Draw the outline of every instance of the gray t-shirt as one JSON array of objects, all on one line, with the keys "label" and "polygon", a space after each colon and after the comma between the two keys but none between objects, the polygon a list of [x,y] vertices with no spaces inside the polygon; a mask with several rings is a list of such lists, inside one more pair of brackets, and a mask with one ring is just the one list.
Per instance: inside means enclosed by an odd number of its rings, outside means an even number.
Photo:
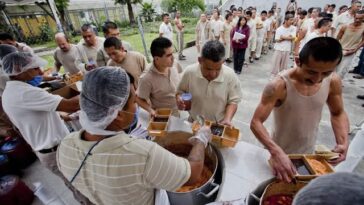
[{"label": "gray t-shirt", "polygon": [[55,66],[58,67],[63,66],[65,72],[69,72],[71,74],[75,74],[79,72],[80,71],[77,66],[76,61],[77,57],[79,56],[79,52],[76,46],[77,45],[70,44],[70,49],[67,53],[63,51],[59,48],[58,47],[54,53]]}]

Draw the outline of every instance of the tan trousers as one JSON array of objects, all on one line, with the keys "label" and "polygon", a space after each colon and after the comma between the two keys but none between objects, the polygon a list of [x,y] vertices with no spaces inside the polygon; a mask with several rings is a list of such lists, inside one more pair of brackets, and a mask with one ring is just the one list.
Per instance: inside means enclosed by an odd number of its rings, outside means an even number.
[{"label": "tan trousers", "polygon": [[41,163],[43,165],[53,173],[61,178],[64,182],[67,187],[72,191],[75,198],[80,204],[85,205],[93,205],[93,203],[91,202],[70,183],[63,175],[58,168],[57,163],[56,156],[56,152],[53,152],[45,154],[37,152],[35,152]]},{"label": "tan trousers", "polygon": [[289,56],[290,52],[291,51],[278,51],[276,49],[273,55],[274,62],[273,64],[272,73],[273,75],[277,75],[280,72],[284,70],[288,69]]},{"label": "tan trousers", "polygon": [[183,54],[184,44],[184,33],[182,32],[177,32],[176,38],[177,42],[179,56],[180,58]]}]

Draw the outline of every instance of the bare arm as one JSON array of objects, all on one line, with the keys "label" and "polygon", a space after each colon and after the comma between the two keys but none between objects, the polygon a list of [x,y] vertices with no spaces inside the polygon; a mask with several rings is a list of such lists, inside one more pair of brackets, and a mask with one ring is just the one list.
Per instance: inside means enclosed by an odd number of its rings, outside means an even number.
[{"label": "bare arm", "polygon": [[153,116],[155,116],[155,111],[147,101],[147,100],[141,98],[137,96],[136,101],[138,105],[148,112]]},{"label": "bare arm", "polygon": [[80,109],[79,100],[79,96],[76,96],[70,99],[67,99],[63,98],[59,104],[56,110],[57,111],[61,111],[71,113],[78,111]]},{"label": "bare arm", "polygon": [[342,86],[340,77],[336,74],[333,74],[330,87],[330,92],[328,97],[327,102],[330,112],[331,118],[331,122],[337,144],[334,151],[340,153],[339,159],[332,161],[333,164],[336,164],[344,160],[345,160],[348,147],[349,120],[347,115],[344,109],[342,97]]},{"label": "bare arm", "polygon": [[343,36],[345,32],[346,26],[342,26],[340,30],[339,31],[338,35],[337,35],[336,39],[340,41]]},{"label": "bare arm", "polygon": [[234,116],[237,110],[238,106],[237,104],[228,104],[225,109],[225,114],[224,118],[221,122],[221,124],[224,124],[228,126],[232,126],[232,119]]},{"label": "bare arm", "polygon": [[286,154],[272,139],[263,124],[269,116],[276,104],[279,103],[285,94],[285,82],[281,79],[276,79],[268,84],[265,88],[262,95],[261,101],[256,110],[252,119],[250,127],[252,131],[259,141],[267,148],[271,155],[271,159],[270,160],[274,175],[276,175],[278,179],[290,182],[295,175],[296,171],[294,166]]},{"label": "bare arm", "polygon": [[186,183],[185,185],[191,185],[197,182],[200,178],[203,168],[204,164],[205,152],[205,148],[203,143],[197,140],[195,140],[193,147],[188,157],[188,160],[190,164],[191,170],[191,175],[189,179]]}]

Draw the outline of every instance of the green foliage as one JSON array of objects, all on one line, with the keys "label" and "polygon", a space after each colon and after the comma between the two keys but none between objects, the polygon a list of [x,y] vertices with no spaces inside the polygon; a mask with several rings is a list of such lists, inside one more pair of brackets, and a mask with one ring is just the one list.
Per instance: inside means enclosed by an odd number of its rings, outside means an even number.
[{"label": "green foliage", "polygon": [[57,9],[60,13],[64,13],[66,10],[69,4],[69,0],[55,0],[55,4],[57,8]]},{"label": "green foliage", "polygon": [[194,9],[199,9],[202,11],[206,10],[205,9],[204,1],[202,0],[162,0],[161,6],[163,9],[164,10],[168,12],[173,12],[177,10],[179,10],[183,13],[189,13]]},{"label": "green foliage", "polygon": [[46,22],[42,22],[41,26],[40,27],[40,32],[41,30],[40,37],[40,38],[42,42],[46,42],[51,40],[54,34],[50,27]]},{"label": "green foliage", "polygon": [[154,9],[154,5],[153,7],[152,3],[143,3],[141,4],[142,8],[142,15],[146,21],[147,22],[152,22],[153,18],[156,13]]}]

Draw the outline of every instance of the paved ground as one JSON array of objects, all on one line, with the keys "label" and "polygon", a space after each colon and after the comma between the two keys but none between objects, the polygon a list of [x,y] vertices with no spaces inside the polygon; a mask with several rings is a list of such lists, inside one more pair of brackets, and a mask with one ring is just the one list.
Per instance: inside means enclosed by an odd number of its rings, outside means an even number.
[{"label": "paved ground", "polygon": [[[249,128],[249,124],[255,109],[259,101],[261,93],[265,85],[269,80],[270,72],[270,68],[272,60],[272,52],[257,62],[244,68],[242,73],[239,77],[243,94],[243,100],[239,105],[238,111],[233,122],[242,132],[242,136],[241,140],[261,146],[259,142],[255,138]],[[72,195],[63,184],[61,180],[54,176],[47,170],[41,166],[39,162],[37,162],[25,171],[24,181],[29,185],[35,182],[40,182],[45,186],[47,190],[51,191],[51,197],[59,196],[64,202],[64,204],[70,205],[77,204]],[[364,94],[364,80],[358,80],[354,79],[349,74],[344,82],[343,93],[345,108],[348,114],[350,121],[352,131],[364,120],[364,108],[360,106],[364,101],[357,100],[356,97],[359,94]],[[324,144],[332,147],[335,143],[331,126],[329,113],[327,107],[325,107],[320,125],[318,140],[318,144]],[[192,47],[185,50],[184,54],[187,56],[187,60],[180,62],[183,67],[193,63],[197,62],[197,56],[196,48]],[[269,118],[265,125],[270,128],[271,126],[271,118]],[[39,200],[35,200],[34,205],[42,204]],[[229,64],[230,68],[233,64]]]}]

